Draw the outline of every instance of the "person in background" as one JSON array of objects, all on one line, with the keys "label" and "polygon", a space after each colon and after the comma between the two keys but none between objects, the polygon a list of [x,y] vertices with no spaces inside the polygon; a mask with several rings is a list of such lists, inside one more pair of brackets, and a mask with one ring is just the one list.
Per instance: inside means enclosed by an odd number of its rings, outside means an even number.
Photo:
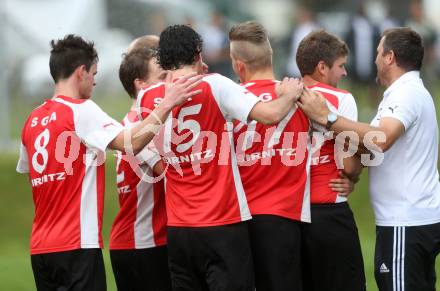
[{"label": "person in background", "polygon": [[405,26],[412,28],[415,31],[420,34],[423,40],[423,44],[425,49],[425,53],[423,62],[422,73],[423,74],[427,84],[432,84],[437,81],[438,65],[438,58],[436,50],[436,47],[438,39],[438,34],[433,24],[427,18],[425,14],[424,9],[423,0],[411,0],[408,9],[410,18],[405,22]]},{"label": "person in background", "polygon": [[230,76],[231,74],[228,56],[228,44],[227,35],[225,32],[226,26],[223,13],[219,10],[216,10],[211,13],[209,23],[206,24],[199,27],[200,34],[204,41],[204,46],[203,57],[204,61],[208,64],[212,72],[221,74],[226,76]]},{"label": "person in background", "polygon": [[287,64],[287,73],[292,76],[298,77],[302,76],[296,62],[296,54],[299,44],[306,35],[315,30],[320,29],[320,26],[316,20],[313,11],[304,4],[298,6],[298,8],[295,14],[296,16],[296,21],[295,28],[292,34],[291,39],[290,52]]}]

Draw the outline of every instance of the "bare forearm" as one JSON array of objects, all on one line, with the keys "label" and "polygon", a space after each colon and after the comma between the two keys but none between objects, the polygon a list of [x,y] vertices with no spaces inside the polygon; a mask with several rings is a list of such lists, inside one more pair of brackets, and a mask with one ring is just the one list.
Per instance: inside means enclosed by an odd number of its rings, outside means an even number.
[{"label": "bare forearm", "polygon": [[278,123],[285,117],[292,108],[294,105],[293,99],[286,97],[281,97],[269,103],[271,106],[267,112],[266,123],[262,122],[265,124],[270,125]]},{"label": "bare forearm", "polygon": [[168,73],[165,84],[165,95],[162,101],[157,108],[152,111],[145,120],[135,127],[131,129],[127,129],[122,132],[109,144],[109,148],[122,151],[129,151],[136,155],[138,153],[149,143],[158,132],[161,126],[165,121],[170,112],[174,107],[183,103],[189,99],[189,98],[202,92],[201,89],[194,90],[202,81],[203,76],[199,75],[195,72],[182,76],[177,82],[173,82],[171,73]]},{"label": "bare forearm", "polygon": [[131,143],[133,149],[133,153],[136,154],[140,152],[154,137],[159,131],[162,125],[167,118],[170,112],[172,107],[168,106],[165,104],[161,104],[152,112],[138,125],[131,129],[131,133],[130,137]]},{"label": "bare forearm", "polygon": [[258,102],[254,107],[249,114],[249,119],[257,121],[264,124],[269,125],[275,124],[279,122],[286,116],[293,106],[298,99],[303,89],[303,83],[298,79],[285,77],[280,84],[276,85],[275,91],[278,97],[278,98],[272,101],[266,103]]},{"label": "bare forearm", "polygon": [[385,134],[380,128],[371,126],[371,125],[364,123],[353,121],[342,116],[338,116],[337,121],[331,126],[330,130],[335,132],[335,136],[343,132],[352,132],[357,136],[358,140],[358,146],[367,148],[376,147],[382,148],[385,144],[379,136],[385,136]]},{"label": "bare forearm", "polygon": [[161,103],[158,107],[147,116],[141,123],[134,127],[130,129],[125,129],[109,144],[109,148],[120,151],[129,152],[135,155],[139,153],[154,137],[158,132],[162,124],[164,123],[170,112],[172,107],[166,104]]},{"label": "bare forearm", "polygon": [[378,130],[378,129],[369,125],[369,124],[358,122],[353,121],[342,116],[338,116],[338,117],[337,121],[333,124],[330,130],[335,132],[336,135],[342,132],[346,132],[348,131],[355,132],[359,138],[359,142],[361,145],[363,141],[366,134],[369,132]]},{"label": "bare forearm", "polygon": [[255,120],[261,123],[266,125],[270,125],[275,124],[279,122],[286,116],[293,106],[295,102],[291,98],[285,97],[281,97],[266,103],[260,102],[256,104],[250,113],[249,116],[250,119]]},{"label": "bare forearm", "polygon": [[344,159],[344,172],[350,180],[354,182],[355,184],[358,180],[363,168],[361,163],[360,156],[355,155],[355,156],[348,158]]},{"label": "bare forearm", "polygon": [[[324,127],[327,125],[328,119],[330,112],[325,98],[318,92],[307,89],[306,88],[297,103],[300,108],[306,113],[308,117]],[[365,144],[363,143],[371,138],[364,138],[372,134],[383,132],[380,128],[374,127],[364,123],[356,122],[339,115],[336,120],[329,129],[334,132],[336,136],[343,132],[345,132],[348,137],[353,134],[357,137],[360,146]]]}]

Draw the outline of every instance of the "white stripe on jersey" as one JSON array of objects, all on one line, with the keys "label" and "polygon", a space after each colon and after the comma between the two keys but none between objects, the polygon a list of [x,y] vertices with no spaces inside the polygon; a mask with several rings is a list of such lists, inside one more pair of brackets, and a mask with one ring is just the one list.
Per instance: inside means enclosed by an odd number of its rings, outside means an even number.
[{"label": "white stripe on jersey", "polygon": [[171,151],[171,141],[173,126],[173,121],[172,114],[169,114],[169,115],[166,120],[164,126],[164,141],[163,148],[165,153],[170,153]]},{"label": "white stripe on jersey", "polygon": [[280,121],[270,139],[268,144],[268,148],[272,148],[273,146],[274,145],[279,143],[281,135],[284,131],[285,128],[287,124],[295,113],[298,107],[297,105],[294,105],[294,107],[292,107],[286,116]]},{"label": "white stripe on jersey", "polygon": [[98,167],[95,165],[96,159],[96,153],[87,147],[85,157],[85,174],[82,186],[81,197],[80,216],[81,238],[81,248],[99,248],[99,241],[98,211],[97,199],[98,195],[97,190],[97,171]]},{"label": "white stripe on jersey", "polygon": [[238,167],[236,158],[234,142],[233,133],[233,122],[226,122],[226,123],[231,150],[230,152],[231,158],[231,165],[233,173],[234,182],[238,200],[241,218],[242,221],[248,220],[252,218],[248,205],[246,197],[242,183],[241,178]]},{"label": "white stripe on jersey", "polygon": [[[135,249],[144,248],[155,247],[154,234],[153,227],[152,216],[154,205],[154,194],[153,185],[140,180],[136,188],[137,190],[137,205],[136,218],[134,226]],[[148,212],[152,215],[147,216]],[[147,169],[150,173],[151,176],[152,172]]]},{"label": "white stripe on jersey", "polygon": [[21,141],[20,145],[19,156],[19,160],[17,164],[16,169],[17,172],[22,174],[29,173],[29,164],[27,150],[26,148]]},{"label": "white stripe on jersey", "polygon": [[307,175],[306,181],[303,199],[302,205],[301,216],[301,221],[311,223],[311,219],[310,198],[311,194],[310,189],[311,178],[310,176],[311,164],[312,156],[312,152],[311,137],[309,137],[309,139],[307,143],[307,147],[308,153],[306,165],[306,177]]},{"label": "white stripe on jersey", "polygon": [[[146,182],[141,179],[136,186],[137,198],[137,203],[136,216],[133,227],[134,231],[134,239],[135,249],[151,248],[156,246],[154,238],[153,221],[153,217],[152,215],[154,206],[154,189],[153,184]],[[139,121],[131,122],[127,114],[123,120],[125,128],[132,128],[139,123]],[[147,164],[142,166],[142,172],[146,172],[149,176],[153,175],[152,171]]]},{"label": "white stripe on jersey", "polygon": [[142,98],[146,92],[155,88],[159,87],[164,84],[166,84],[163,82],[159,82],[139,91],[139,92],[136,99],[136,109],[138,118],[141,122],[143,120],[140,106],[142,101]]},{"label": "white stripe on jersey", "polygon": [[351,94],[347,92],[342,92],[334,90],[328,89],[330,88],[325,88],[317,86],[314,87],[312,87],[312,90],[320,91],[321,92],[330,94],[336,96],[338,99],[340,103],[341,101],[341,99],[347,95]]}]

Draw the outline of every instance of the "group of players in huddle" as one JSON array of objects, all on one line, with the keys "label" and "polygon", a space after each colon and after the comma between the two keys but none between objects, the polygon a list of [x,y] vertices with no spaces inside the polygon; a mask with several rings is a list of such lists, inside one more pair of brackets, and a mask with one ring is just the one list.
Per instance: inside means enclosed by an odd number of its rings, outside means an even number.
[{"label": "group of players in huddle", "polygon": [[[234,25],[229,33],[231,65],[241,84],[215,73],[209,73],[202,59],[203,42],[199,34],[187,25],[168,26],[159,36],[145,36],[135,40],[123,56],[119,71],[121,83],[133,102],[121,125],[90,100],[97,70],[98,56],[93,44],[73,34],[52,42],[50,70],[55,82],[55,95],[31,113],[23,129],[18,172],[29,173],[36,208],[31,240],[31,261],[38,290],[106,290],[106,281],[101,249],[103,245],[101,234],[104,190],[104,157],[106,149],[117,150],[117,180],[120,208],[112,228],[109,247],[112,266],[118,290],[259,290],[338,290],[357,291],[366,290],[363,261],[357,229],[347,198],[362,170],[357,156],[341,158],[335,146],[335,138],[329,130],[332,124],[331,115],[325,124],[312,123],[302,109],[304,99],[324,98],[332,112],[351,120],[357,121],[357,107],[352,94],[338,88],[338,81],[347,75],[345,67],[349,50],[341,39],[323,30],[312,32],[300,42],[296,59],[303,79],[287,78],[277,81],[272,66],[272,50],[266,30],[257,22],[250,21]],[[76,157],[66,164],[66,156]]]}]

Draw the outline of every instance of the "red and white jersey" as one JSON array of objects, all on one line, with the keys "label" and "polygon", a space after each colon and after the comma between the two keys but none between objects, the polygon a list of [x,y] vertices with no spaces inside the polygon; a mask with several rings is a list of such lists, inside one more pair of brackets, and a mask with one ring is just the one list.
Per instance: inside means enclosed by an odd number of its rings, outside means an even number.
[{"label": "red and white jersey", "polygon": [[[180,106],[174,108],[164,127],[163,141],[155,146],[160,150],[164,160],[168,165],[166,176],[166,206],[169,226],[182,226],[199,227],[231,224],[250,219],[251,215],[248,206],[238,170],[235,154],[233,136],[233,120],[247,121],[250,112],[259,99],[247,90],[229,79],[218,74],[205,75],[199,87],[202,92]],[[164,87],[163,82],[139,92],[138,103],[143,111],[146,109],[153,110],[161,100],[164,95]],[[143,119],[147,116],[146,112],[141,112]]]},{"label": "red and white jersey", "polygon": [[[339,203],[347,201],[347,198],[339,195],[328,186],[331,179],[339,178],[339,171],[335,159],[335,139],[320,135],[322,137],[318,139],[314,139],[314,145],[312,150],[311,167],[311,204]],[[325,97],[330,108],[338,114],[352,120],[357,121],[357,108],[356,103],[351,93],[331,86],[323,83],[318,83],[308,88],[319,92]],[[316,137],[316,131],[313,135]]]},{"label": "red and white jersey", "polygon": [[[118,152],[116,171],[117,171],[117,183],[119,198],[120,209],[113,224],[110,237],[110,249],[136,249],[149,248],[164,245],[166,244],[166,214],[165,203],[164,180],[160,180],[155,183],[151,183],[145,179],[141,179],[138,175],[145,174],[152,178],[155,176],[152,170],[157,162],[161,161],[161,156],[147,145],[136,157],[126,155],[122,157],[123,153]],[[133,109],[124,117],[123,124],[126,128],[130,128],[139,123],[137,112]],[[137,174],[134,169],[138,164],[141,170]],[[138,159],[131,164],[128,159]]]},{"label": "red and white jersey", "polygon": [[[306,115],[295,105],[281,122],[275,125],[267,126],[255,121],[248,123],[237,123],[234,130],[234,139],[237,146],[236,150],[238,163],[243,185],[252,215],[265,214],[276,215],[295,220],[310,222],[310,206],[308,150],[309,121]],[[275,86],[278,81],[270,80],[254,80],[241,85],[259,97],[262,102],[266,102],[276,99]]]},{"label": "red and white jersey", "polygon": [[30,244],[31,254],[47,253],[65,251],[83,248],[103,248],[101,232],[104,196],[104,170],[105,150],[108,145],[123,129],[122,125],[110,117],[104,112],[91,100],[79,100],[64,96],[58,96],[54,99],[45,101],[42,105],[32,111],[22,130],[22,142],[17,170],[21,173],[29,173],[35,207],[35,213]]}]

